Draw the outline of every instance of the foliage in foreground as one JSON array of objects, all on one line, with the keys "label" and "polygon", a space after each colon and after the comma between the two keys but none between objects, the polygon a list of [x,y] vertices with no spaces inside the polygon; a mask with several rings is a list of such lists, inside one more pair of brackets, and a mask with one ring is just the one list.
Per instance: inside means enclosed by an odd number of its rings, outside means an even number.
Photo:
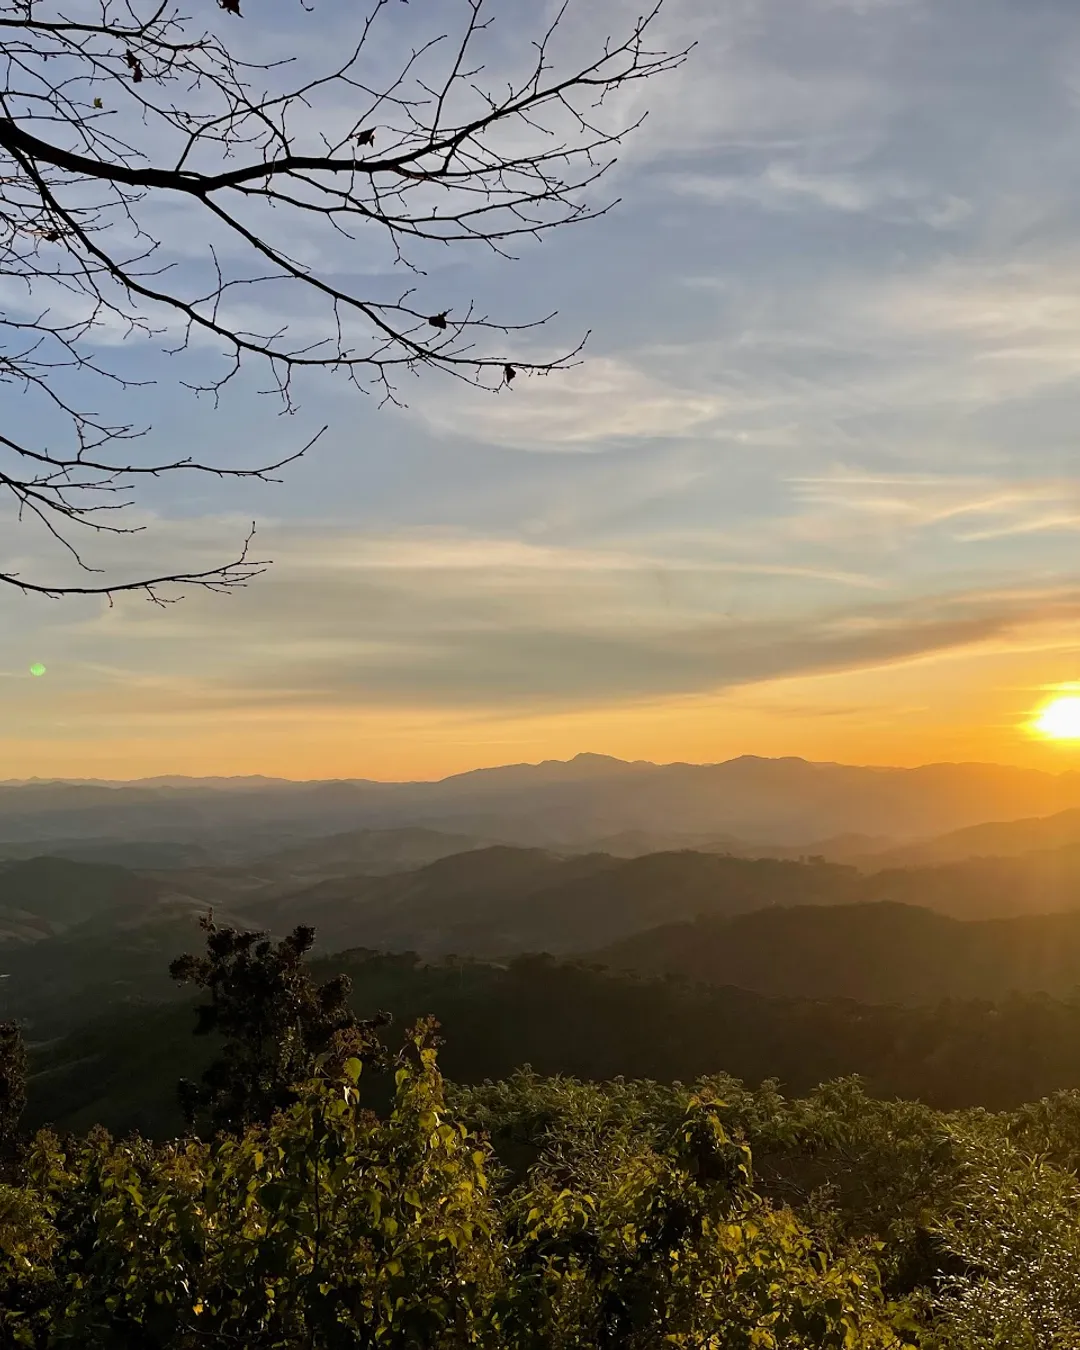
[{"label": "foliage in foreground", "polygon": [[[388,1347],[404,1350],[646,1350],[1080,1350],[1080,1092],[1061,1092],[1013,1112],[939,1111],[919,1102],[875,1098],[857,1078],[828,1081],[801,1098],[784,1098],[773,1079],[753,1088],[726,1074],[683,1083],[546,1077],[527,1068],[479,1085],[443,1085],[430,1021],[419,1022],[372,1093],[368,1071],[389,1061],[376,1033],[385,1018],[363,1023],[348,1005],[345,976],[316,983],[304,960],[312,930],[299,929],[281,943],[207,923],[207,954],[174,962],[173,973],[205,991],[197,1028],[211,1032],[220,1055],[184,1094],[193,1126],[222,1132],[155,1143],[134,1135],[117,1142],[101,1127],[80,1138],[17,1136],[25,1063],[16,1028],[0,1028],[0,1122],[9,1137],[0,1183],[0,1345],[138,1350]],[[524,965],[547,980],[557,968],[535,960]]]},{"label": "foliage in foreground", "polygon": [[756,1189],[778,1207],[788,1207],[815,1243],[832,1251],[872,1248],[885,1295],[915,1320],[906,1333],[924,1350],[1078,1350],[1080,1334],[1080,1091],[1061,1092],[1013,1112],[963,1111],[943,1114],[917,1102],[874,1100],[854,1078],[825,1084],[803,1099],[785,1099],[770,1082],[755,1090],[722,1075],[688,1087],[644,1081],[583,1082],[520,1071],[503,1081],[450,1089],[450,1102],[476,1127],[483,1128],[524,1192],[532,1188],[534,1172],[555,1157],[573,1171],[603,1168],[627,1146],[656,1145],[696,1098],[714,1099],[720,1128],[753,1144]]},{"label": "foliage in foreground", "polygon": [[721,1104],[693,1095],[677,1119],[650,1130],[546,1150],[521,1180],[507,1178],[483,1136],[472,1133],[447,1104],[430,1031],[421,1025],[399,1059],[393,1108],[382,1118],[362,1109],[358,1099],[359,1060],[349,1059],[338,1074],[329,1063],[271,1123],[213,1141],[115,1141],[101,1130],[71,1143],[40,1133],[28,1151],[20,1183],[0,1188],[0,1334],[5,1342],[30,1346],[170,1347],[484,1347],[583,1350],[587,1347],[722,1347],[733,1350],[902,1350],[906,1311],[882,1294],[869,1243],[828,1244],[787,1207],[772,1205],[755,1194],[748,1148],[723,1129]]},{"label": "foliage in foreground", "polygon": [[13,1148],[17,1138],[19,1125],[26,1099],[27,1053],[20,1029],[14,1022],[0,1022],[0,1164]]},{"label": "foliage in foreground", "polygon": [[485,1347],[489,1350],[582,1350],[593,1346],[744,1350],[1078,1350],[1080,1334],[1080,1092],[1064,1092],[1014,1112],[939,1112],[917,1103],[875,1100],[854,1079],[825,1084],[803,1099],[785,1099],[772,1083],[751,1089],[723,1075],[688,1086],[628,1081],[588,1083],[521,1070],[506,1080],[469,1087],[442,1084],[429,1028],[420,1026],[398,1059],[393,1103],[381,1116],[359,1102],[360,1062],[326,1060],[270,1123],[211,1140],[114,1140],[101,1130],[71,1141],[40,1132],[0,1195],[0,1344],[184,1350],[197,1347]]}]

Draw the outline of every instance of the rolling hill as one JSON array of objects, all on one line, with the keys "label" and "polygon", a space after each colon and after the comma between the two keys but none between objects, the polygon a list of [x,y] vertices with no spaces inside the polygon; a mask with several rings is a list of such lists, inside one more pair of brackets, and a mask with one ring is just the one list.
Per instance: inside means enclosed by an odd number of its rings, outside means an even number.
[{"label": "rolling hill", "polygon": [[872,870],[901,866],[922,866],[960,861],[971,858],[1010,857],[1080,846],[1080,810],[1073,809],[1047,816],[982,823],[900,847],[870,852],[862,861],[864,866]]},{"label": "rolling hill", "polygon": [[867,901],[889,900],[920,905],[960,919],[973,919],[1017,916],[1068,911],[1080,908],[1080,844],[1066,848],[1011,857],[977,857],[941,865],[891,869],[867,875],[859,893]]},{"label": "rolling hill", "polygon": [[0,944],[29,943],[55,936],[88,923],[116,924],[124,914],[156,909],[163,886],[119,866],[76,862],[60,858],[39,857],[0,865]]},{"label": "rolling hill", "polygon": [[[0,1015],[27,1018],[37,1030],[85,1015],[86,1008],[134,996],[169,998],[168,960],[200,941],[195,919],[212,907],[219,921],[281,934],[302,922],[316,927],[321,952],[359,946],[434,956],[452,954],[502,958],[533,949],[567,953],[605,944],[667,920],[705,913],[728,914],[780,903],[825,903],[857,899],[861,876],[852,868],[684,852],[622,859],[603,854],[564,855],[499,846],[450,853],[422,867],[379,875],[338,876],[336,867],[359,845],[370,854],[373,840],[350,837],[332,842],[328,857],[307,849],[266,860],[251,871],[241,868],[134,873],[122,868],[47,857],[6,863],[0,870],[0,983]],[[440,849],[467,845],[426,834],[393,839],[395,860],[402,861],[402,848]],[[322,867],[331,874],[308,885],[296,885],[297,874]]]},{"label": "rolling hill", "polygon": [[360,829],[329,835],[262,856],[248,863],[243,870],[246,874],[272,882],[319,880],[335,875],[359,874],[377,876],[412,870],[454,855],[467,853],[484,847],[489,841],[418,827],[404,827],[384,830]]},{"label": "rolling hill", "polygon": [[727,917],[712,916],[660,926],[593,953],[590,958],[606,966],[651,975],[675,975],[697,981],[738,987],[774,996],[851,999],[866,1004],[929,1004],[944,999],[999,999],[1015,992],[1039,992],[1068,997],[1080,992],[1080,912],[964,922],[916,906],[884,902],[857,905],[777,908]]},{"label": "rolling hill", "polygon": [[322,950],[360,945],[383,950],[413,950],[428,957],[449,954],[500,957],[533,950],[566,953],[611,940],[668,919],[706,913],[733,913],[779,903],[812,904],[856,898],[861,878],[854,869],[767,859],[755,860],[688,852],[651,854],[626,860],[599,853],[564,857],[549,852],[498,846],[444,858],[414,872],[381,878],[340,878],[267,900],[256,896],[241,903],[239,912],[255,925],[279,931],[301,921],[315,924]]},{"label": "rolling hill", "polygon": [[[56,1035],[118,1001],[133,997],[170,998],[174,992],[166,973],[170,958],[198,941],[197,918],[208,909],[204,899],[119,867],[77,862],[56,858],[36,858],[0,865],[0,1020],[15,1018],[25,1022],[32,1036]],[[228,922],[228,911],[219,916]]]},{"label": "rolling hill", "polygon": [[[523,952],[545,951],[564,956],[614,947],[621,960],[638,934],[644,969],[669,969],[776,992],[910,1000],[997,994],[1009,987],[1007,955],[974,944],[977,926],[962,940],[956,924],[934,924],[935,916],[976,921],[1062,912],[1058,925],[1034,917],[1018,941],[1009,959],[1029,961],[1015,987],[1062,991],[1072,987],[1070,911],[1080,909],[1080,848],[867,874],[849,865],[683,851],[614,858],[611,854],[517,848],[416,828],[385,831],[351,831],[275,852],[245,865],[141,871],[52,857],[0,863],[0,993],[0,1014],[61,1028],[99,1006],[131,997],[168,998],[174,993],[166,974],[169,958],[200,943],[195,919],[211,907],[221,921],[280,934],[301,922],[316,927],[321,952],[357,947],[503,960]],[[871,907],[879,917],[858,930],[856,917],[808,920],[795,941],[795,919],[766,918],[736,931],[747,944],[755,933],[759,953],[745,969],[723,963],[735,959],[735,947],[714,958],[716,930],[674,928],[704,916],[711,921],[802,906]],[[824,943],[816,962],[834,961],[837,974],[818,984],[770,984],[792,951]],[[886,904],[900,914],[895,933],[882,928]]]}]

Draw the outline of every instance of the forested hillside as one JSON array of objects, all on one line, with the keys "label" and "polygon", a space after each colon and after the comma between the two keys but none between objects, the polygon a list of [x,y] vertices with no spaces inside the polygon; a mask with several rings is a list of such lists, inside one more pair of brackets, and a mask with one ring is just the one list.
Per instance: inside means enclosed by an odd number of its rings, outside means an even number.
[{"label": "forested hillside", "polygon": [[[1010,1107],[1080,1082],[1080,1001],[1035,995],[990,1001],[949,1001],[912,1008],[861,1005],[850,1000],[775,998],[732,987],[708,987],[675,979],[647,978],[537,956],[516,958],[506,966],[467,961],[425,963],[412,956],[354,952],[315,962],[314,972],[325,979],[340,971],[352,977],[351,1005],[359,1016],[385,1009],[394,1016],[391,1041],[420,1016],[433,1013],[442,1024],[444,1066],[456,1082],[501,1078],[524,1063],[541,1072],[600,1080],[621,1076],[671,1082],[724,1071],[754,1084],[775,1077],[788,1092],[801,1093],[830,1078],[859,1073],[874,1096],[916,1098],[940,1107]],[[181,1127],[174,1091],[177,1076],[196,1074],[214,1046],[190,1034],[195,1020],[188,998],[169,1005],[119,1007],[60,1038],[31,1046],[29,1118],[82,1130],[99,1121],[120,1132],[133,1127],[159,1136]]]},{"label": "forested hillside", "polygon": [[565,858],[547,852],[497,847],[447,857],[415,872],[381,879],[343,877],[269,900],[246,899],[240,909],[252,921],[279,932],[302,920],[316,924],[324,948],[360,945],[396,950],[412,948],[431,955],[455,953],[494,957],[533,950],[569,953],[652,925],[676,915],[727,914],[776,904],[782,895],[791,904],[858,898],[859,876],[852,868],[774,860],[750,860],[695,853],[654,854],[628,860],[593,853]]},{"label": "forested hillside", "polygon": [[[166,999],[176,996],[164,973],[169,955],[184,943],[196,917],[211,907],[220,919],[281,934],[300,921],[315,924],[322,952],[358,947],[503,960],[531,950],[571,956],[594,951],[598,960],[645,971],[672,972],[774,994],[913,1003],[949,998],[999,998],[1014,989],[1068,994],[1080,980],[1072,871],[1047,863],[1047,854],[869,874],[838,864],[677,852],[626,859],[604,854],[560,855],[414,831],[375,836],[350,834],[237,866],[140,872],[55,858],[10,861],[0,871],[0,1016],[24,1018],[36,1037],[55,1036],[125,998]],[[377,875],[340,875],[359,852],[383,871]],[[430,849],[452,851],[417,868],[402,865]],[[986,922],[1004,909],[1024,918]]]},{"label": "forested hillside", "polygon": [[885,902],[856,905],[780,907],[730,917],[713,915],[647,930],[593,954],[600,963],[653,974],[671,974],[713,983],[736,985],[768,994],[810,998],[843,997],[866,1003],[924,1003],[947,999],[999,999],[1011,993],[1043,991],[1064,997],[1080,989],[1080,912],[964,922],[913,906]]},{"label": "forested hillside", "polygon": [[[0,872],[0,993],[0,1016],[25,1018],[41,1035],[57,1033],[105,1004],[131,997],[165,998],[173,994],[163,973],[169,956],[183,941],[196,915],[208,909],[244,925],[283,933],[300,921],[316,925],[322,951],[357,947],[499,957],[532,950],[572,953],[628,935],[675,915],[688,917],[704,912],[734,913],[777,903],[782,898],[811,903],[856,896],[860,878],[852,869],[773,860],[755,861],[689,853],[655,855],[627,860],[601,854],[564,857],[544,851],[503,847],[466,849],[416,869],[375,876],[338,876],[340,842],[325,857],[307,849],[243,867],[141,873],[47,858],[10,863]],[[297,886],[297,868],[322,871],[324,880]]]}]

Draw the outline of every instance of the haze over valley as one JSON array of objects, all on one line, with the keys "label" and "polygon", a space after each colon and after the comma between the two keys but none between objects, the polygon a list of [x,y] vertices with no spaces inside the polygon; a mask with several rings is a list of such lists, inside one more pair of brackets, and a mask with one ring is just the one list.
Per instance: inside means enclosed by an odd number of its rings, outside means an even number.
[{"label": "haze over valley", "polygon": [[[470,1075],[501,1072],[492,998],[530,1000],[529,983],[561,963],[578,999],[584,984],[647,1006],[655,978],[712,1010],[698,1046],[697,1071],[747,1065],[758,1078],[795,1072],[798,1087],[813,1085],[792,1055],[807,1037],[802,1006],[848,1030],[827,1047],[830,1073],[863,1072],[930,1098],[978,1102],[962,1083],[991,1081],[995,1102],[1019,1090],[979,1065],[992,1041],[967,1049],[969,1064],[948,1088],[928,1063],[888,1068],[886,1054],[853,1036],[852,1006],[870,1018],[923,1018],[939,1007],[1009,1006],[1017,1018],[1028,999],[1058,1000],[1067,1025],[1080,981],[1080,776],[976,764],[894,769],[746,758],[715,765],[651,765],[582,754],[572,761],[508,766],[426,783],[183,780],[118,783],[29,782],[0,784],[0,1016],[22,1021],[31,1045],[30,1107],[71,1121],[96,1108],[111,1125],[173,1118],[169,1092],[125,1106],[101,1086],[124,1081],[120,1062],[137,1050],[146,1016],[186,997],[168,978],[168,961],[197,942],[199,916],[281,938],[298,924],[314,926],[318,960],[357,968],[354,998],[369,1013],[381,997],[413,1011],[480,1019],[458,1047]],[[646,1064],[628,1042],[622,1057],[596,1029],[595,1072],[677,1076],[676,1021]],[[549,1069],[579,1070],[574,1051],[554,1040],[534,1048]],[[1068,1067],[1057,1067],[1039,1085],[1065,1084]]]}]

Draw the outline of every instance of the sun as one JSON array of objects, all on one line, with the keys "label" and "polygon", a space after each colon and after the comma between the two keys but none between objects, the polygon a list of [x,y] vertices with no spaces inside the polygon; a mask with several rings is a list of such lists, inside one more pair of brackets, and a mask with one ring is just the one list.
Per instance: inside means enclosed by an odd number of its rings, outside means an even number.
[{"label": "sun", "polygon": [[1032,730],[1038,735],[1046,739],[1059,740],[1080,740],[1080,695],[1070,695],[1054,698],[1039,711],[1031,724]]}]

